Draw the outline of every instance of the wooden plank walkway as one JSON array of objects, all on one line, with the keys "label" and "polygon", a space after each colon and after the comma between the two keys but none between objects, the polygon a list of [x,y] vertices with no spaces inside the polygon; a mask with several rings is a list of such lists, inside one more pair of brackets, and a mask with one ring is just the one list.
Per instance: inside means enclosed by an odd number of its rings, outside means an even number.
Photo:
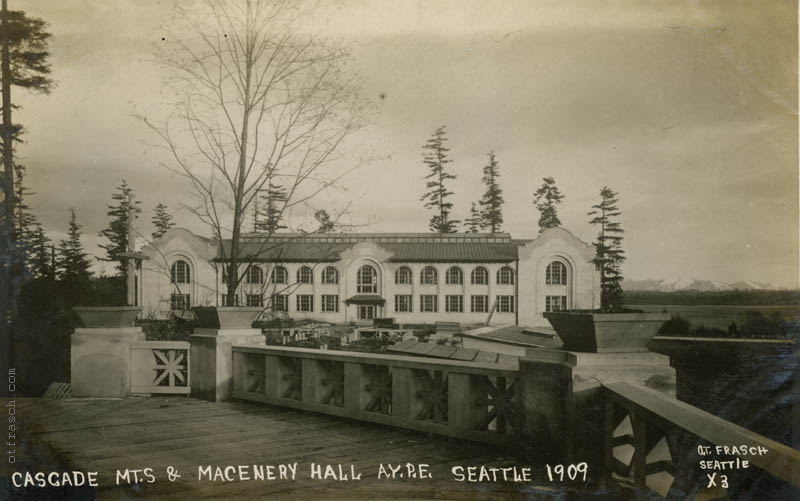
[{"label": "wooden plank walkway", "polygon": [[[94,494],[100,499],[154,498],[158,499],[303,498],[338,499],[527,499],[547,497],[556,493],[548,488],[541,467],[534,467],[534,482],[457,482],[449,469],[456,465],[514,466],[515,462],[509,451],[398,429],[264,405],[237,402],[213,403],[182,397],[152,397],[121,399],[16,399],[16,417],[27,446],[21,447],[15,470],[0,473],[73,470],[98,472],[100,486]],[[297,462],[296,480],[198,481],[198,466],[274,465]],[[431,479],[377,479],[380,463],[404,464],[430,464]],[[348,472],[351,464],[362,476],[360,481],[314,480],[309,474],[312,463],[342,465]],[[116,470],[152,468],[155,482],[116,486]],[[169,482],[166,472],[171,465],[182,477]],[[41,443],[53,454],[42,460]]]}]

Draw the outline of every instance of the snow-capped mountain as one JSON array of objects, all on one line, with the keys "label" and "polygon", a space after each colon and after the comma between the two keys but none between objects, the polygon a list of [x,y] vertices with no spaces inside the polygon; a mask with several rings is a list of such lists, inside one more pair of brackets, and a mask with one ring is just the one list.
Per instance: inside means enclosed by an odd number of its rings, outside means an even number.
[{"label": "snow-capped mountain", "polygon": [[626,279],[623,283],[623,287],[627,290],[637,290],[670,292],[686,290],[707,291],[744,290],[775,290],[779,288],[771,284],[752,281],[742,281],[731,283],[713,280],[705,280],[690,278],[659,279],[646,279],[640,280]]}]

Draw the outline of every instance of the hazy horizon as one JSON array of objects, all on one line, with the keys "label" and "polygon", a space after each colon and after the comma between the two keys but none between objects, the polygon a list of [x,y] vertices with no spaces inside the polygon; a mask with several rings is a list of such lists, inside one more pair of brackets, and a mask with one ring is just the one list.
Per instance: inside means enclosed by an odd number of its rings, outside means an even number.
[{"label": "hazy horizon", "polygon": [[[481,176],[487,153],[493,149],[499,162],[505,201],[503,230],[518,238],[534,238],[539,230],[532,195],[545,176],[553,176],[566,197],[559,212],[563,226],[588,243],[595,235],[587,214],[605,184],[619,193],[627,257],[623,272],[630,279],[687,277],[728,282],[755,281],[796,288],[798,281],[797,1],[753,4],[745,1],[604,2],[510,1],[498,5],[479,0],[389,3],[372,0],[335,1],[320,29],[351,44],[365,95],[376,103],[376,118],[347,145],[370,150],[373,161],[345,177],[342,187],[322,197],[314,206],[332,209],[350,206],[348,219],[362,231],[427,232],[429,214],[418,200],[424,191],[422,145],[437,127],[446,123],[453,162],[454,218],[464,220],[482,192]],[[161,201],[173,209],[177,224],[204,235],[210,232],[179,204],[187,199],[188,184],[158,164],[163,157],[150,144],[156,140],[132,117],[133,113],[163,114],[163,71],[153,63],[153,50],[170,18],[172,2],[122,0],[102,3],[85,0],[9,0],[9,9],[21,9],[50,23],[53,78],[59,83],[50,96],[32,96],[14,88],[15,120],[27,129],[17,153],[28,171],[26,183],[35,193],[28,201],[55,242],[65,235],[71,206],[76,210],[88,252],[99,255],[97,233],[107,225],[106,206],[123,177],[142,201],[141,230],[149,234],[152,209]]]}]

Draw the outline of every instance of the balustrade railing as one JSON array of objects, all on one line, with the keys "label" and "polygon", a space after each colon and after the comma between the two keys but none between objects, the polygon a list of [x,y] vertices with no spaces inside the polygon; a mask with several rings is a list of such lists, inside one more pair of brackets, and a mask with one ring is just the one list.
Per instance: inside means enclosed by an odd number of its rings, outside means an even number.
[{"label": "balustrade railing", "polygon": [[509,444],[517,439],[521,423],[521,410],[517,368],[471,362],[425,359],[402,356],[275,347],[233,346],[233,397],[317,412],[495,444]]},{"label": "balustrade railing", "polygon": [[[741,480],[755,467],[768,472],[775,477],[800,487],[800,478],[792,473],[800,470],[800,452],[673,398],[647,388],[626,383],[613,383],[604,386],[605,438],[605,457],[607,477],[623,487],[633,488],[642,499],[651,491],[668,498],[683,498],[691,494],[688,490],[712,488],[724,489]],[[729,461],[738,458],[740,462],[718,468],[714,461]],[[740,452],[745,447],[746,454],[726,455],[725,446],[730,452],[735,445]],[[702,467],[700,461],[711,461],[712,468]],[[751,465],[744,469],[741,460],[747,461]]]},{"label": "balustrade railing", "polygon": [[189,369],[190,343],[181,341],[139,341],[132,344],[131,351],[131,393],[166,394],[190,394],[190,373]]}]

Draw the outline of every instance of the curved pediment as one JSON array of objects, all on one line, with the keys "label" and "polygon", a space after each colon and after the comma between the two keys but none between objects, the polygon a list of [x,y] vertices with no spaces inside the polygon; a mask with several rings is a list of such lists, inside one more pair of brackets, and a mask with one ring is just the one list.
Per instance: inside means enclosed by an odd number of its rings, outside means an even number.
[{"label": "curved pediment", "polygon": [[158,240],[152,241],[142,249],[142,253],[151,258],[189,251],[193,254],[203,259],[210,260],[216,255],[217,245],[210,239],[199,236],[188,230],[183,228],[171,228]]},{"label": "curved pediment", "polygon": [[394,254],[377,243],[370,241],[363,241],[356,244],[340,253],[341,259],[344,261],[352,261],[358,259],[370,259],[379,262],[384,262],[389,260]]},{"label": "curved pediment", "polygon": [[575,253],[587,261],[592,261],[595,257],[595,249],[593,245],[578,238],[569,231],[563,228],[559,227],[545,230],[534,239],[526,243],[526,245],[520,248],[520,259],[524,259],[529,256],[535,251],[548,249],[561,250],[567,247],[574,249]]}]

